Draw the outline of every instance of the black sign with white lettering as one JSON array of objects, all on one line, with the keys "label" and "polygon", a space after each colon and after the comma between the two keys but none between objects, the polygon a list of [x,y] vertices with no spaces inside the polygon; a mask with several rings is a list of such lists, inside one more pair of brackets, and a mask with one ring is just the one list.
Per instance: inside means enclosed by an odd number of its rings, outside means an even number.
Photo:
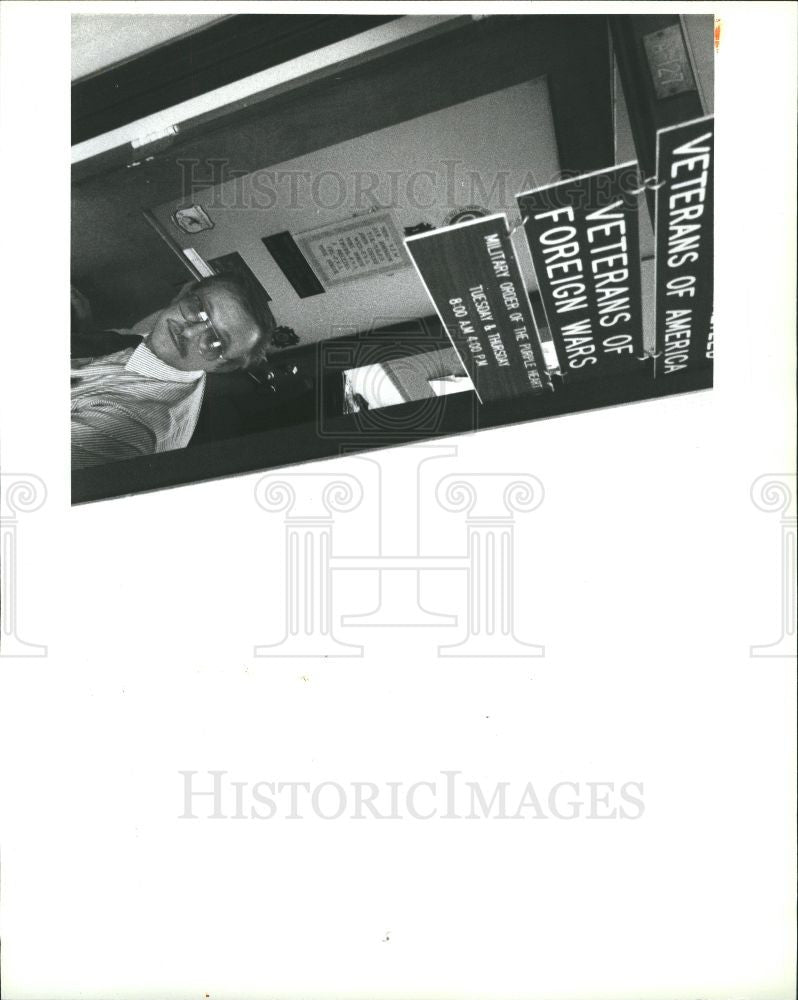
[{"label": "black sign with white lettering", "polygon": [[642,312],[637,190],[639,177],[636,163],[628,163],[530,191],[517,196],[547,318],[562,373],[567,382],[639,370],[643,351]]},{"label": "black sign with white lettering", "polygon": [[478,398],[483,402],[529,393],[540,393],[551,387],[528,297],[510,239],[506,215],[498,214],[408,237],[405,245],[440,318],[474,385]]},{"label": "black sign with white lettering", "polygon": [[661,377],[688,370],[711,366],[713,362],[713,212],[714,118],[710,116],[657,132],[657,179],[661,185],[656,192],[656,376]]}]

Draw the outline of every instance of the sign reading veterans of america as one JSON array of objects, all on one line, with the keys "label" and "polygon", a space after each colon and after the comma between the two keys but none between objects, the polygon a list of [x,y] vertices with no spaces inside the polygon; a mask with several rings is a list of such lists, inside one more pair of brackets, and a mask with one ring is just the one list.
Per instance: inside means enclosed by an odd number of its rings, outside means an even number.
[{"label": "sign reading veterans of america", "polygon": [[438,314],[473,383],[480,403],[530,393],[540,393],[551,387],[526,290],[510,239],[506,215],[496,214],[405,238],[405,245]]},{"label": "sign reading veterans of america", "polygon": [[627,163],[522,193],[517,197],[547,319],[558,357],[560,369],[567,382],[639,369],[643,350],[638,207],[636,194],[638,173],[636,163]]},{"label": "sign reading veterans of america", "polygon": [[657,132],[657,177],[660,184],[656,191],[655,231],[656,237],[656,377],[663,377],[683,371],[713,365],[713,214],[714,118],[710,116]]}]

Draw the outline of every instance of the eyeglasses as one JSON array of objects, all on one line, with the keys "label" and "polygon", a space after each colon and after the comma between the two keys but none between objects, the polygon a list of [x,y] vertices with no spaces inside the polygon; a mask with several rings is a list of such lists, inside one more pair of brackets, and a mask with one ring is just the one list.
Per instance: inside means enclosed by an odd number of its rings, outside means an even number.
[{"label": "eyeglasses", "polygon": [[227,360],[225,352],[227,347],[227,342],[216,330],[200,297],[194,294],[189,294],[180,299],[178,305],[185,322],[193,326],[202,326],[203,328],[196,342],[199,351],[206,360],[213,361],[223,361]]}]

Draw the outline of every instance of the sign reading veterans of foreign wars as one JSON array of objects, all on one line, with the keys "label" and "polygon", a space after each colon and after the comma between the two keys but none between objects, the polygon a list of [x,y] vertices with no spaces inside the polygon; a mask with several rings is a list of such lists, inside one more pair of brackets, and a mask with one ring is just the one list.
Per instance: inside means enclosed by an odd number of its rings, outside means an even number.
[{"label": "sign reading veterans of foreign wars", "polygon": [[690,369],[709,366],[713,364],[713,214],[714,118],[711,116],[657,131],[657,178],[661,185],[656,192],[656,362],[656,377],[666,376]]},{"label": "sign reading veterans of foreign wars", "polygon": [[560,369],[567,382],[639,369],[643,350],[642,329],[642,306],[637,195],[633,193],[638,186],[637,164],[627,163],[519,194],[517,197],[547,319],[558,357]]},{"label": "sign reading veterans of foreign wars", "polygon": [[405,245],[437,312],[473,383],[480,403],[528,393],[540,393],[551,387],[528,298],[510,239],[506,215],[496,214],[405,238]]}]

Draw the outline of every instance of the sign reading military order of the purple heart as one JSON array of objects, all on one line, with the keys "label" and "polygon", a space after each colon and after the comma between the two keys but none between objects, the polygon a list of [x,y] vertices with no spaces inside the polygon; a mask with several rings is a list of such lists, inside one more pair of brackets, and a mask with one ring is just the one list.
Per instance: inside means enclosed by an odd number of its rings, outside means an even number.
[{"label": "sign reading military order of the purple heart", "polygon": [[530,304],[510,238],[506,215],[496,214],[406,238],[405,245],[438,314],[473,383],[480,403],[530,393],[540,393],[550,389],[550,383]]},{"label": "sign reading military order of the purple heart", "polygon": [[517,197],[547,319],[557,353],[560,370],[566,382],[639,370],[643,353],[643,331],[637,187],[639,176],[636,163],[627,163],[522,193]]},{"label": "sign reading military order of the purple heart", "polygon": [[686,370],[712,366],[713,362],[713,216],[714,117],[710,116],[658,131],[657,136],[657,153],[656,228],[656,377],[666,377]]}]

